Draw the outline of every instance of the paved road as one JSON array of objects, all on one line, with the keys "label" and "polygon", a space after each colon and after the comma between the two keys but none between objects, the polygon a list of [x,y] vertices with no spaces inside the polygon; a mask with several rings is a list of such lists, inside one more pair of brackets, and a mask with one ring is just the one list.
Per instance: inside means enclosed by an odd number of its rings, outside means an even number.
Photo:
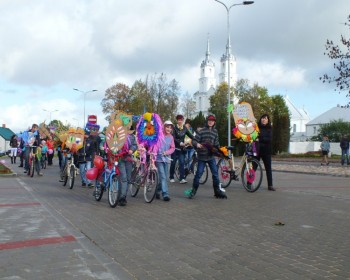
[{"label": "paved road", "polygon": [[[168,203],[158,200],[150,204],[145,203],[141,195],[129,199],[126,207],[110,208],[105,196],[100,202],[94,201],[91,189],[81,188],[78,182],[71,191],[59,183],[57,165],[44,170],[44,176],[31,178],[22,175],[22,170],[16,167],[18,177],[0,177],[0,215],[1,221],[0,234],[0,279],[350,279],[350,183],[348,177],[313,174],[297,172],[274,172],[276,192],[267,191],[265,178],[261,190],[252,194],[247,192],[236,182],[227,189],[228,200],[213,199],[213,191],[209,183],[201,187],[193,200],[186,199],[182,193],[190,185],[171,184],[170,191],[172,200]],[[276,162],[274,170],[282,167]]]}]

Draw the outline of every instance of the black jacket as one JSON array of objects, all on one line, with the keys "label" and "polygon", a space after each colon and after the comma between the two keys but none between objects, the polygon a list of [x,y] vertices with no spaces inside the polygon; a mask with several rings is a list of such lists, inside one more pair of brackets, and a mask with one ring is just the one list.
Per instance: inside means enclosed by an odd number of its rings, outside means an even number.
[{"label": "black jacket", "polygon": [[261,126],[263,125],[259,126],[260,131],[259,136],[259,146],[258,144],[259,150],[259,155],[271,155],[272,150],[271,152],[272,133],[272,128],[267,126]]},{"label": "black jacket", "polygon": [[181,141],[183,144],[185,140],[185,139],[186,134],[189,138],[194,139],[194,138],[192,134],[186,127],[187,126],[183,126],[183,129],[180,130],[177,125],[175,125],[172,133],[174,138],[175,148],[180,149],[182,149],[185,148],[180,146]]}]

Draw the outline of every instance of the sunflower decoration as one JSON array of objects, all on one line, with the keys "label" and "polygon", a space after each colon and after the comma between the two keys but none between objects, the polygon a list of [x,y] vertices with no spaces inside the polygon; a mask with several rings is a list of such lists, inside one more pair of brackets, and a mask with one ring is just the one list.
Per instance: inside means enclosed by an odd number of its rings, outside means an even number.
[{"label": "sunflower decoration", "polygon": [[250,104],[246,102],[243,102],[239,104],[234,108],[233,114],[235,122],[235,126],[232,131],[235,137],[239,139],[244,142],[252,142],[256,140],[259,134],[259,128],[257,124]]},{"label": "sunflower decoration", "polygon": [[75,153],[84,146],[84,130],[80,128],[74,129],[76,128],[69,128],[69,129],[66,134],[67,135],[66,139],[65,144],[68,149],[74,153]]},{"label": "sunflower decoration", "polygon": [[163,125],[161,119],[159,115],[155,113],[150,113],[148,112],[142,115],[136,127],[136,130],[138,143],[149,148],[149,149],[153,151],[157,151],[162,139],[164,138],[163,129],[162,130]]},{"label": "sunflower decoration", "polygon": [[119,111],[112,113],[110,119],[111,120],[109,125],[106,130],[106,142],[109,149],[113,154],[115,154],[123,147],[125,143],[132,124],[132,115],[130,115],[122,111]]}]

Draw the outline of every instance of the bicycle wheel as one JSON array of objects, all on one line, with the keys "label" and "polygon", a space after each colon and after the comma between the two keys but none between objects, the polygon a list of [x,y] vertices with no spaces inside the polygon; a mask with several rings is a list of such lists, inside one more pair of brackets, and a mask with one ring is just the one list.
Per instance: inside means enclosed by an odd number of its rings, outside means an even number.
[{"label": "bicycle wheel", "polygon": [[[204,172],[203,173],[201,177],[200,176],[199,184],[205,184],[208,178],[208,166],[209,165],[205,164]],[[193,171],[194,177],[197,171],[198,165],[198,161],[195,161],[193,164]]]},{"label": "bicycle wheel", "polygon": [[75,167],[76,166],[72,165],[70,166],[69,175],[69,188],[72,189],[74,185],[75,177],[76,174]]},{"label": "bicycle wheel", "polygon": [[180,173],[179,164],[179,160],[177,160],[175,165],[175,169],[174,174],[177,180],[179,181],[180,179]]},{"label": "bicycle wheel", "polygon": [[153,200],[155,196],[157,187],[158,185],[158,174],[157,170],[150,170],[148,174],[147,175],[146,182],[144,188],[144,198],[147,203],[151,203]]},{"label": "bicycle wheel", "polygon": [[64,168],[63,175],[63,186],[67,186],[66,185],[68,181],[68,164],[67,162]]},{"label": "bicycle wheel", "polygon": [[30,177],[33,177],[34,176],[35,168],[35,156],[33,156],[31,161],[30,170],[29,168]]},{"label": "bicycle wheel", "polygon": [[248,158],[246,162],[242,167],[241,176],[243,187],[249,192],[254,192],[258,190],[261,184],[263,176],[263,173],[261,165],[259,161],[254,158]]},{"label": "bicycle wheel", "polygon": [[93,194],[96,201],[100,201],[102,198],[104,190],[103,182],[96,180],[95,181],[95,189]]},{"label": "bicycle wheel", "polygon": [[232,180],[230,172],[230,163],[229,159],[226,159],[222,158],[218,161],[217,166],[219,179],[221,183],[221,187],[225,188],[228,187]]},{"label": "bicycle wheel", "polygon": [[132,197],[136,197],[136,196],[138,193],[141,186],[142,181],[141,170],[141,166],[137,167],[135,167],[132,173],[130,186],[130,192]]},{"label": "bicycle wheel", "polygon": [[110,207],[114,208],[117,206],[120,196],[119,182],[118,179],[117,175],[112,175],[112,176],[109,188],[108,189],[108,200]]}]

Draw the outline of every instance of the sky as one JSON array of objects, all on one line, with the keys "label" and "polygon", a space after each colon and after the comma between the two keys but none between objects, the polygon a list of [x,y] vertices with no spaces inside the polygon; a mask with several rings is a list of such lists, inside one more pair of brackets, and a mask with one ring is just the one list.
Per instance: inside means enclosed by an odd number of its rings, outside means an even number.
[{"label": "sky", "polygon": [[[1,107],[0,122],[16,132],[23,131],[34,123],[50,122],[50,117],[75,126],[84,126],[84,115],[96,114],[98,122],[102,127],[107,125],[100,103],[107,88],[121,82],[131,87],[136,80],[144,80],[147,75],[165,73],[169,80],[178,80],[182,93],[195,93],[199,88],[200,63],[204,60],[209,33],[211,58],[216,64],[216,72],[218,76],[220,58],[224,54],[227,40],[227,14],[224,6],[213,0],[179,0],[175,1],[135,0],[128,1],[116,0],[0,0],[0,93]],[[344,25],[349,14],[349,0],[257,0],[251,5],[236,5],[230,11],[230,32],[232,51],[237,61],[237,74],[239,79],[243,78],[267,88],[269,95],[287,95],[298,108],[304,108],[312,119],[339,104],[344,105],[349,101],[345,94],[334,91],[335,85],[323,84],[318,78],[325,73],[334,73],[333,62],[324,54],[326,40],[330,39],[339,45],[341,34],[350,37],[350,30]],[[242,3],[239,1],[221,0],[228,5]]]}]

